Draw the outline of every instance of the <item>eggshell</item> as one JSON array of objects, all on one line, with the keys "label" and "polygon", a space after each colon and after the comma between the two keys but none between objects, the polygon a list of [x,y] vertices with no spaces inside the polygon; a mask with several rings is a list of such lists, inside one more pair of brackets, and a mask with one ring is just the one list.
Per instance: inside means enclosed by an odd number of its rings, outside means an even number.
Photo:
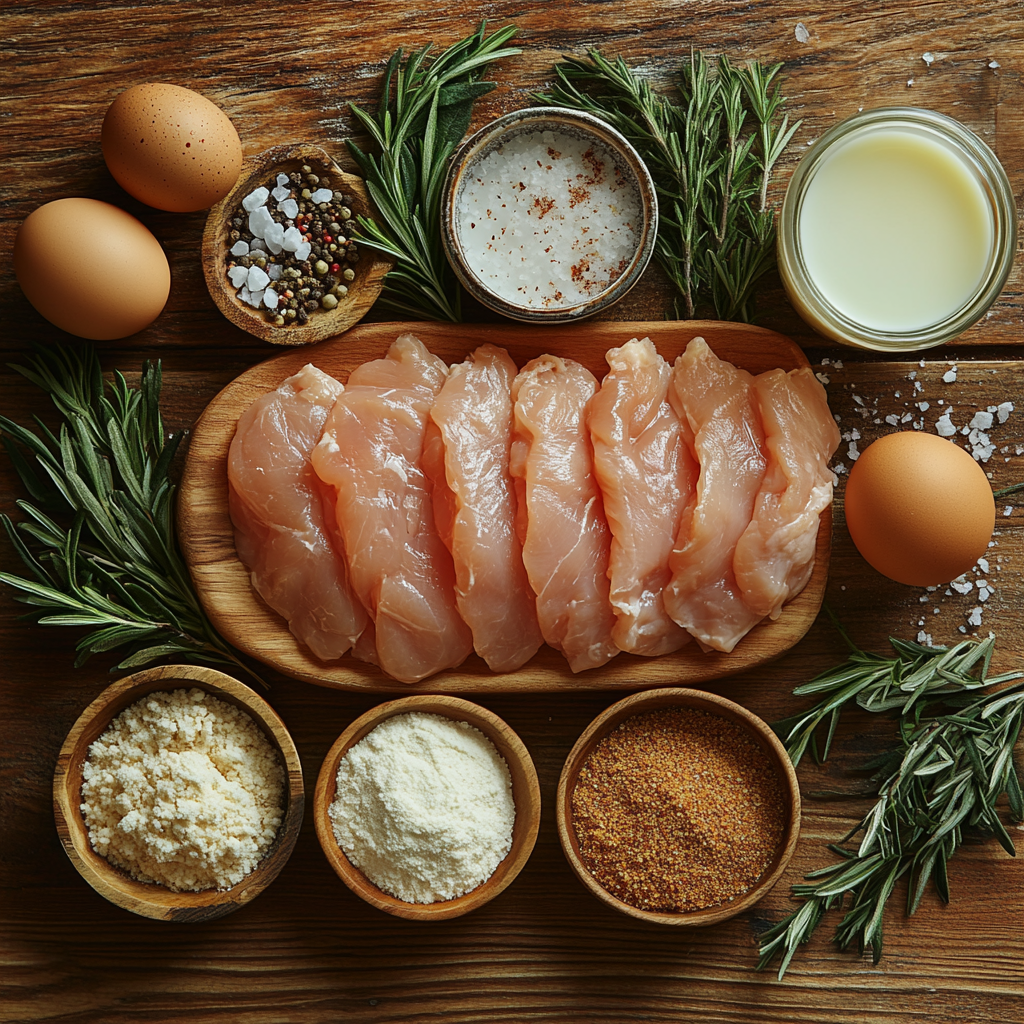
[{"label": "eggshell", "polygon": [[120,94],[109,107],[102,126],[101,141],[104,158],[114,178],[129,194],[147,204],[166,211],[187,212],[208,208],[221,200],[233,186],[242,167],[242,147],[237,133],[228,116],[214,103],[194,91],[171,84],[151,83],[135,86]]},{"label": "eggshell", "polygon": [[887,435],[872,443],[852,466],[845,491],[845,516],[850,535],[861,554],[876,570],[899,582],[916,586],[933,586],[946,583],[972,568],[987,549],[995,523],[995,500],[985,472],[969,453],[943,438],[923,432],[901,432]]},{"label": "eggshell", "polygon": [[147,326],[159,315],[170,293],[170,268],[159,242],[139,220],[117,207],[87,198],[66,198],[49,203],[32,212],[21,226],[15,240],[13,259],[16,276],[28,300],[44,318],[69,333],[93,340],[109,340],[131,335]]}]

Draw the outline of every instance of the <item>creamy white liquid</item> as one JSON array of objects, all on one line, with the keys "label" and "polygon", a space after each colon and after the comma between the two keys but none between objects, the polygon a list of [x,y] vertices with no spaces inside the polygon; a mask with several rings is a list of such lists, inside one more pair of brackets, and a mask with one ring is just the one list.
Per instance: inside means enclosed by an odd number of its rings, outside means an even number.
[{"label": "creamy white liquid", "polygon": [[809,276],[832,306],[857,323],[877,331],[909,331],[936,324],[960,308],[976,293],[988,265],[993,242],[992,212],[981,185],[965,160],[937,139],[904,128],[878,128],[845,142],[823,160],[806,189],[799,220],[800,243]]}]

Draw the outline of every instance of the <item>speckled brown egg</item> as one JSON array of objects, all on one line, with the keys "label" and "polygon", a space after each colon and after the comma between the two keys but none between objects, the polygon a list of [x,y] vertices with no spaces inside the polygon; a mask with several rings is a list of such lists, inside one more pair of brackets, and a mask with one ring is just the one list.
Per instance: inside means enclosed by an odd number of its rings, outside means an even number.
[{"label": "speckled brown egg", "polygon": [[242,150],[238,135],[228,116],[214,103],[192,90],[170,84],[152,83],[135,86],[118,95],[108,110],[103,123],[101,137],[103,156],[112,175],[129,194],[149,205],[166,211],[185,212],[205,209],[220,201],[231,190],[241,170]]},{"label": "speckled brown egg", "polygon": [[22,224],[15,239],[13,259],[16,276],[28,300],[44,318],[67,332],[90,340],[108,340],[125,337],[143,329],[159,315],[169,295],[170,273],[168,262],[159,242],[139,220],[118,207],[88,198],[66,198],[49,203],[35,210]]},{"label": "speckled brown egg", "polygon": [[946,583],[972,568],[987,549],[995,523],[995,500],[984,470],[967,451],[936,435],[914,431],[893,433],[876,440],[862,453],[851,469],[845,492],[845,516],[850,535],[861,554],[878,571],[896,581],[913,586],[935,586]]}]

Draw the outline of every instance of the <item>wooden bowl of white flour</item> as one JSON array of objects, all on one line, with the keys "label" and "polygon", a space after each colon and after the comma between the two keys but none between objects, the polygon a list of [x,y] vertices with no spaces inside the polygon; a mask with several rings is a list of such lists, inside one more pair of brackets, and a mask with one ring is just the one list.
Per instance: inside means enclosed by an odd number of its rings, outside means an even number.
[{"label": "wooden bowl of white flour", "polygon": [[320,772],[314,796],[314,823],[321,846],[334,871],[355,894],[379,910],[410,920],[444,920],[463,915],[496,897],[514,880],[532,853],[540,822],[540,793],[536,771],[526,746],[504,721],[483,707],[453,696],[415,695],[379,705],[351,723],[328,752]]}]

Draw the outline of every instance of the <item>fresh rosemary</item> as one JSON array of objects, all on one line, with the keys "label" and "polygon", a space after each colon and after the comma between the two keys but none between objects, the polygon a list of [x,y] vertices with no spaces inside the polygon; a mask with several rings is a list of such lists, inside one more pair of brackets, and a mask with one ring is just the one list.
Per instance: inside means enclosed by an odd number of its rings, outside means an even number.
[{"label": "fresh rosemary", "polygon": [[95,653],[127,648],[116,669],[132,669],[166,656],[216,664],[233,664],[261,682],[216,632],[200,606],[178,546],[174,524],[174,486],[168,473],[182,434],[165,439],[159,404],[162,378],[160,364],[144,363],[138,388],[129,387],[123,375],[116,371],[108,393],[94,349],[85,345],[37,347],[28,367],[12,367],[48,394],[64,420],[55,435],[38,416],[36,433],[0,415],[0,437],[31,499],[15,503],[27,518],[15,526],[7,514],[0,517],[12,544],[31,573],[31,579],[0,571],[0,581],[17,590],[16,599],[37,609],[26,616],[44,625],[88,627],[90,631],[79,641],[76,668]]},{"label": "fresh rosemary", "polygon": [[554,68],[558,79],[551,91],[536,98],[543,103],[588,111],[610,122],[635,146],[652,173],[658,193],[661,216],[655,255],[679,293],[675,306],[676,315],[691,319],[710,309],[719,319],[751,321],[754,315],[753,300],[758,284],[775,265],[775,214],[768,204],[768,187],[773,168],[802,122],[790,125],[788,115],[780,113],[785,99],[775,80],[782,64],[766,67],[756,63],[737,68],[723,55],[713,73],[702,51],[692,52],[678,80],[678,102],[654,90],[620,58],[610,62],[595,50],[586,58],[568,58]]},{"label": "fresh rosemary", "polygon": [[517,32],[511,25],[486,36],[486,21],[476,32],[431,58],[429,44],[403,58],[401,48],[394,53],[386,66],[378,111],[373,117],[352,103],[351,110],[374,141],[378,154],[366,154],[351,140],[347,145],[363,176],[382,222],[360,216],[358,241],[395,259],[394,267],[387,276],[379,303],[403,316],[460,322],[461,318],[461,288],[443,252],[440,226],[441,188],[452,153],[469,128],[474,100],[495,88],[495,83],[478,80],[490,62],[520,53],[521,49],[504,46]]},{"label": "fresh rosemary", "polygon": [[[794,690],[797,695],[820,694],[822,699],[811,710],[775,725],[795,764],[810,746],[820,761],[827,756],[841,710],[851,701],[871,712],[898,711],[898,747],[867,765],[877,801],[854,829],[829,849],[842,859],[806,876],[806,884],[793,885],[793,894],[804,901],[800,907],[762,935],[759,970],[781,956],[778,978],[782,979],[799,945],[808,941],[827,910],[843,906],[848,893],[851,899],[833,937],[841,950],[855,943],[862,954],[870,946],[875,964],[882,957],[884,909],[900,877],[909,876],[906,914],[914,914],[931,879],[941,900],[949,902],[947,863],[961,845],[964,829],[973,828],[994,836],[1011,856],[1016,851],[995,807],[1005,792],[1013,821],[1024,820],[1024,799],[1012,754],[1024,721],[1024,681],[979,695],[976,691],[1023,677],[1020,671],[988,677],[994,640],[965,640],[950,648],[930,648],[891,638],[897,657],[885,658],[858,650],[843,634],[853,651],[845,664]],[[814,737],[821,727],[826,735],[819,755]],[[941,715],[930,712],[939,702],[947,708]],[[860,834],[856,849],[842,846]]]}]

